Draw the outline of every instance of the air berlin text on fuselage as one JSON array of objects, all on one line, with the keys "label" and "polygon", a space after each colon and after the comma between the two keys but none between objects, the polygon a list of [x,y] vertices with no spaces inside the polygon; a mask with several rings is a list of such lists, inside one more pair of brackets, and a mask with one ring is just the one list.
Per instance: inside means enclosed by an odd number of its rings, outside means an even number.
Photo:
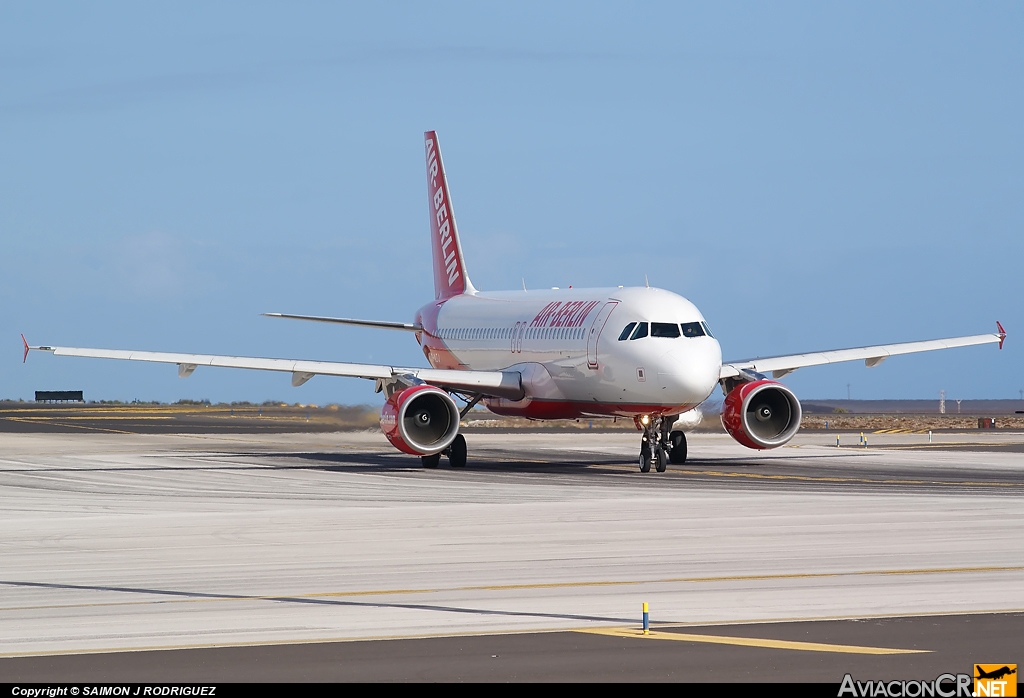
[{"label": "air berlin text on fuselage", "polygon": [[587,316],[600,303],[597,301],[555,301],[546,305],[534,318],[528,327],[578,327],[582,326]]},{"label": "air berlin text on fuselage", "polygon": [[451,235],[451,222],[448,209],[444,178],[438,184],[438,161],[433,139],[427,139],[426,148],[428,160],[428,174],[430,178],[431,188],[436,188],[432,197],[435,217],[434,223],[440,239],[443,261],[448,278],[450,288],[460,276],[458,255],[453,246],[453,239]]}]

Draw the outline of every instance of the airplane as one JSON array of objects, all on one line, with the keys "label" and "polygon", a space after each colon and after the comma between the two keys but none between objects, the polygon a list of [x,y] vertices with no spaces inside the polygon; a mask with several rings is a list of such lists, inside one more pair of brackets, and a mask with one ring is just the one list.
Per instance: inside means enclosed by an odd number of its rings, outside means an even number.
[{"label": "airplane", "polygon": [[997,680],[1009,675],[1017,673],[1016,668],[1012,669],[1008,666],[1004,666],[998,669],[988,672],[981,669],[980,666],[976,665],[977,673],[976,679],[990,679]]},{"label": "airplane", "polygon": [[688,447],[684,430],[673,428],[680,415],[695,409],[719,387],[725,396],[721,422],[735,441],[751,449],[773,449],[788,443],[798,431],[803,413],[795,392],[776,380],[799,368],[860,359],[870,368],[895,355],[991,343],[1002,345],[1007,333],[997,321],[997,333],[723,362],[720,345],[699,309],[687,299],[666,290],[648,287],[566,288],[488,292],[476,290],[468,274],[436,132],[424,133],[435,300],[421,307],[408,323],[265,312],[265,316],[384,329],[414,334],[430,368],[300,360],[29,345],[22,334],[25,361],[31,349],[61,355],[177,364],[179,377],[189,377],[199,365],[288,372],[295,387],[318,375],[355,377],[372,380],[385,399],[380,418],[381,431],[399,451],[421,457],[423,467],[436,469],[443,454],[454,468],[466,466],[467,442],[459,431],[461,418],[479,402],[494,413],[540,420],[607,417],[632,418],[642,437],[638,462],[640,472],[664,472],[669,464],[685,463]]}]

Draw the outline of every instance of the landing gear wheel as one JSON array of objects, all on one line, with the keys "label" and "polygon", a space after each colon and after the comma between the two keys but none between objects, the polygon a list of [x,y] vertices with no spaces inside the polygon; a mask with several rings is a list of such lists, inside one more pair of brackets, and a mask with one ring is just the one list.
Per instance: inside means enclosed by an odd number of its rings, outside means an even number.
[{"label": "landing gear wheel", "polygon": [[645,444],[640,453],[639,462],[640,472],[645,473],[649,473],[651,468],[652,460],[652,455],[649,447]]},{"label": "landing gear wheel", "polygon": [[458,434],[449,447],[447,451],[450,464],[453,468],[458,468],[465,467],[467,460],[467,447],[464,435]]},{"label": "landing gear wheel", "polygon": [[670,436],[670,461],[674,464],[681,464],[685,463],[687,455],[687,444],[684,432],[676,430],[672,432]]},{"label": "landing gear wheel", "polygon": [[425,468],[435,469],[438,467],[440,460],[440,454],[435,454],[431,455],[421,456],[422,466]]},{"label": "landing gear wheel", "polygon": [[664,447],[659,446],[657,450],[657,455],[656,470],[658,473],[662,473],[666,471],[667,466],[669,459],[669,455]]}]

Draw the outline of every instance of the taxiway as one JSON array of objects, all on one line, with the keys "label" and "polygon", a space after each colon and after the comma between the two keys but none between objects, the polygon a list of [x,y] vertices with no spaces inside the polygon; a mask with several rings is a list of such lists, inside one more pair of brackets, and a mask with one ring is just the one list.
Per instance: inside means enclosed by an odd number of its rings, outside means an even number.
[{"label": "taxiway", "polygon": [[[0,601],[0,676],[13,676],[12,662],[78,654],[152,650],[316,646],[342,641],[536,633],[636,628],[642,601],[648,601],[655,624],[685,633],[698,626],[741,625],[712,632],[744,634],[742,624],[988,613],[1017,629],[1024,600],[1021,504],[1024,500],[1024,437],[1006,433],[942,436],[929,445],[926,435],[871,435],[868,447],[836,445],[829,435],[800,435],[789,448],[753,454],[720,435],[692,435],[690,461],[663,474],[639,474],[633,464],[635,434],[470,434],[470,465],[464,470],[423,470],[417,460],[392,452],[378,433],[339,434],[147,435],[115,434],[0,434],[0,542],[3,554]],[[886,647],[886,637],[857,639],[867,645]],[[698,642],[705,652],[727,651]]]}]

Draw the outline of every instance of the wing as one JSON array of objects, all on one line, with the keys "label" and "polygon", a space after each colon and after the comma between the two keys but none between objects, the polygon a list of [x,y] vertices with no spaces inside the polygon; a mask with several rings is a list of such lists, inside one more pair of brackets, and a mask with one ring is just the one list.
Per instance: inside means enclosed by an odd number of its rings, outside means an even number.
[{"label": "wing", "polygon": [[177,353],[43,346],[31,347],[25,342],[26,355],[28,350],[48,351],[58,356],[88,357],[177,364],[179,377],[187,377],[199,366],[211,366],[285,372],[291,372],[293,386],[301,385],[315,375],[343,376],[382,380],[411,376],[430,384],[456,391],[517,400],[524,396],[520,373],[516,371],[480,371],[391,367],[393,366],[332,362]]},{"label": "wing", "polygon": [[263,313],[263,316],[269,317],[293,319],[329,323],[342,324],[383,329],[389,329],[415,332],[423,330],[422,326],[411,323],[403,323],[383,321],[364,320],[341,318],[274,313]]},{"label": "wing", "polygon": [[770,357],[724,362],[720,374],[721,379],[739,376],[745,370],[764,374],[771,371],[773,378],[780,378],[798,368],[863,359],[868,367],[877,366],[890,356],[991,343],[998,343],[1001,348],[1006,335],[1001,324],[997,322],[998,333],[933,340],[834,350],[792,355]]}]

